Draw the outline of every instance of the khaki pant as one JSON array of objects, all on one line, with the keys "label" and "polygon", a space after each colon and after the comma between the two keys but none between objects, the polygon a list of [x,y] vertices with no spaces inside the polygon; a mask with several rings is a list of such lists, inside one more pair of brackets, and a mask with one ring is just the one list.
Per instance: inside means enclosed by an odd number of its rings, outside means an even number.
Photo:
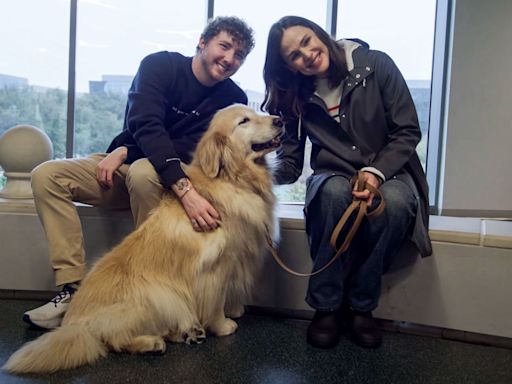
[{"label": "khaki pant", "polygon": [[36,209],[46,234],[50,261],[55,272],[56,285],[80,281],[85,276],[85,255],[81,225],[74,201],[112,209],[131,209],[136,227],[145,220],[151,210],[159,204],[164,191],[157,174],[150,162],[146,159],[140,159],[130,165],[124,164],[113,175],[113,188],[103,189],[96,180],[96,166],[108,154],[94,154],[84,158],[47,161],[32,170],[32,185]]}]

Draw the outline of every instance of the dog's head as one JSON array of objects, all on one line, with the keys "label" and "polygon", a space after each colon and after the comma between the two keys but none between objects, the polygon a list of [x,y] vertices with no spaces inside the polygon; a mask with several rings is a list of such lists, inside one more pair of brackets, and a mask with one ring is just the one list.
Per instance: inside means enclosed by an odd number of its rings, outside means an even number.
[{"label": "dog's head", "polygon": [[245,105],[235,104],[219,111],[215,114],[209,126],[208,130],[199,143],[194,157],[206,175],[210,177],[216,177],[223,171],[228,174],[232,175],[241,171],[248,162],[254,163],[268,153],[279,147],[280,143],[280,137],[284,131],[284,125],[278,116],[261,115]]}]

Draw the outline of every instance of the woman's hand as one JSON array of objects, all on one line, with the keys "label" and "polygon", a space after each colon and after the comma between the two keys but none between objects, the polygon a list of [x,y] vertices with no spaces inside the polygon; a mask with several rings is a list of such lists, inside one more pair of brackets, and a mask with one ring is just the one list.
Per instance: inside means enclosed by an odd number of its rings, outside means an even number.
[{"label": "woman's hand", "polygon": [[[355,198],[363,200],[366,200],[368,207],[372,207],[371,206],[373,202],[374,194],[367,189],[360,192],[357,191],[358,183],[356,182],[352,193]],[[373,174],[369,172],[363,172],[364,179],[365,185],[368,184],[372,186],[376,189],[378,189],[381,183],[378,177]]]},{"label": "woman's hand", "polygon": [[96,177],[97,181],[102,188],[106,189],[110,189],[113,185],[113,175],[116,170],[123,164],[126,159],[127,155],[127,147],[122,146],[117,148],[106,156],[103,160],[99,162],[96,168]]}]

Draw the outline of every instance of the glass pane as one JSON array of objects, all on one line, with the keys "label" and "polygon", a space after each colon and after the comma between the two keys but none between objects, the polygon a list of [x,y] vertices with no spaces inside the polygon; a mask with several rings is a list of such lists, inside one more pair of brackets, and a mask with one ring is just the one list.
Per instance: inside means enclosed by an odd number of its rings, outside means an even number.
[{"label": "glass pane", "polygon": [[360,38],[369,44],[370,48],[386,52],[397,64],[407,82],[416,106],[423,138],[416,149],[425,168],[426,160],[430,106],[431,75],[432,71],[436,0],[413,1],[405,0],[369,0],[364,3],[365,12],[361,13],[361,2],[356,0],[345,0],[340,2],[337,20],[337,38]]},{"label": "glass pane", "polygon": [[2,49],[2,55],[0,59],[0,135],[7,129],[20,124],[32,125],[42,129],[48,134],[53,143],[55,157],[65,157],[65,148],[69,37],[69,24],[70,2],[49,0],[18,0],[16,1],[1,1],[0,6],[0,45]]},{"label": "glass pane", "polygon": [[206,2],[202,0],[190,0],[178,6],[177,2],[165,0],[105,0],[99,1],[79,0],[78,8],[77,49],[77,63],[76,67],[77,81],[76,113],[75,120],[75,156],[82,156],[95,152],[104,152],[114,136],[122,130],[127,91],[142,59],[148,54],[162,50],[177,51],[185,55],[193,56],[201,32],[206,22]]},{"label": "glass pane", "polygon": [[[326,28],[327,12],[327,1],[299,2],[290,0],[280,1],[265,0],[256,2],[247,2],[236,0],[216,0],[214,8],[215,16],[222,15],[236,15],[246,21],[255,31],[256,46],[236,75],[233,78],[247,94],[250,106],[259,111],[264,95],[263,69],[268,33],[271,25],[283,16],[290,15],[303,16],[315,22],[321,26]],[[312,172],[309,165],[309,155],[306,155],[303,175],[295,184],[279,186],[275,190],[280,202],[303,202],[305,194],[305,180]],[[308,145],[308,153],[310,152],[310,145]]]}]

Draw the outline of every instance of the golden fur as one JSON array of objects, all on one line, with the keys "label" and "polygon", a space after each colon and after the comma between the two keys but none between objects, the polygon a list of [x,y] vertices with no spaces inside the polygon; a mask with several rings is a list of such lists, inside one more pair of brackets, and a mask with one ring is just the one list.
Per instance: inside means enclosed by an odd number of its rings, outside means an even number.
[{"label": "golden fur", "polygon": [[[225,315],[225,309],[239,315],[244,311],[241,301],[251,287],[255,274],[262,263],[267,229],[272,233],[276,230],[274,211],[275,198],[272,192],[271,175],[262,155],[273,150],[278,143],[276,139],[282,132],[282,124],[273,116],[260,116],[246,106],[236,105],[218,111],[198,146],[191,164],[185,170],[197,190],[212,203],[221,216],[221,227],[212,232],[195,232],[179,201],[171,195],[166,196],[159,206],[141,226],[95,264],[83,281],[72,301],[60,327],[25,345],[11,356],[3,368],[11,372],[52,372],[76,367],[93,362],[110,350],[137,353],[164,353],[166,348],[165,341],[184,342],[203,342],[207,332],[219,336],[232,334],[238,325]],[[266,149],[253,150],[256,143],[270,143]]]}]

